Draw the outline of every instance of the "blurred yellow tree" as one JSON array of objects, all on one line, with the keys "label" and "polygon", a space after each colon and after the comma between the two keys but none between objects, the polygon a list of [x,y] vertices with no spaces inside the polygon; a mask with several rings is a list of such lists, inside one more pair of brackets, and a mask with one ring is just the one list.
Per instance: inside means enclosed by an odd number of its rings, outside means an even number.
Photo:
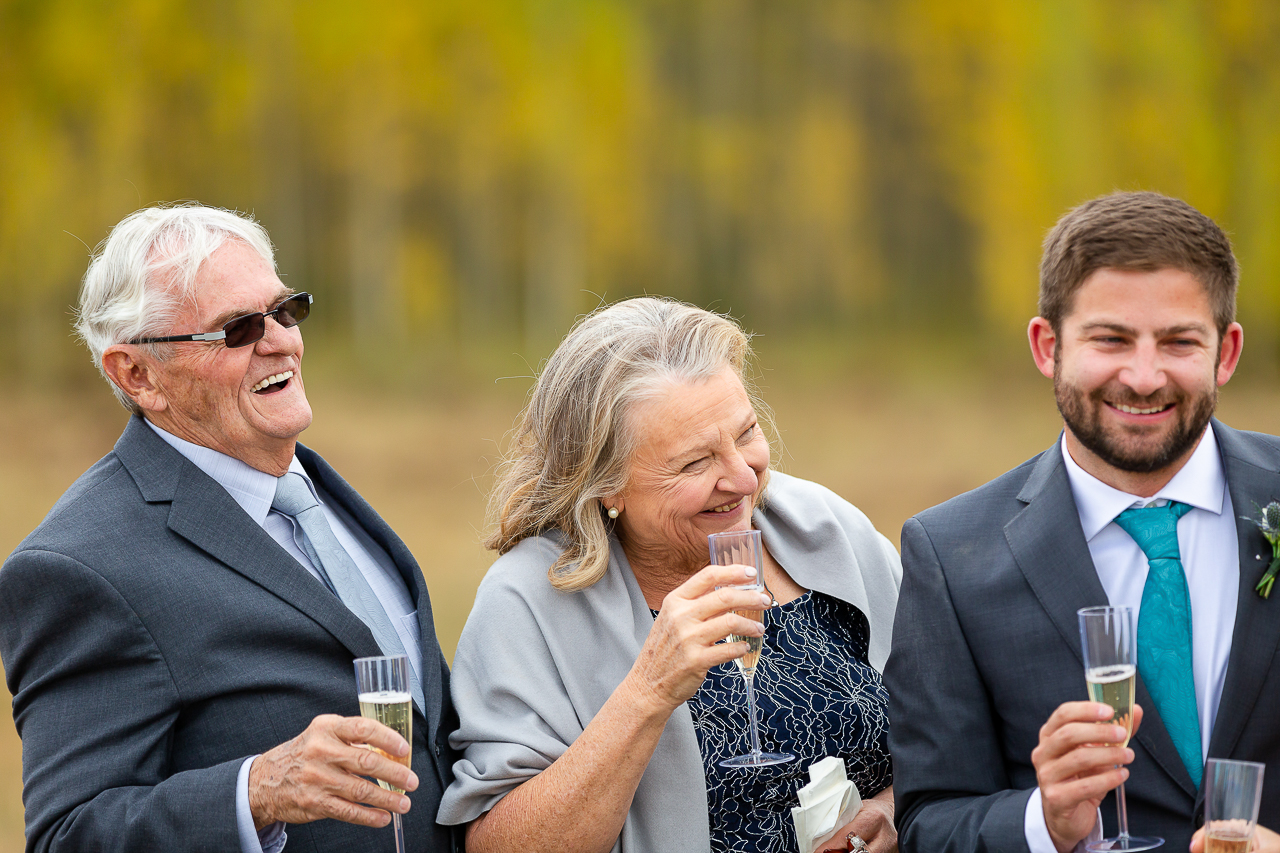
[{"label": "blurred yellow tree", "polygon": [[756,329],[949,329],[958,334],[1016,333],[1033,311],[1040,237],[1062,211],[1086,198],[1117,188],[1151,188],[1183,196],[1232,231],[1246,275],[1240,303],[1252,337],[1276,355],[1280,300],[1280,12],[1271,0],[994,0],[981,4],[936,0],[525,0],[344,3],[333,0],[203,3],[186,0],[0,0],[0,357],[31,382],[56,382],[79,355],[68,339],[69,313],[88,252],[128,211],[159,201],[190,199],[253,212],[273,234],[287,279],[319,294],[318,328],[375,358],[389,348],[450,351],[514,337],[536,352],[600,299],[659,292],[735,312]]}]

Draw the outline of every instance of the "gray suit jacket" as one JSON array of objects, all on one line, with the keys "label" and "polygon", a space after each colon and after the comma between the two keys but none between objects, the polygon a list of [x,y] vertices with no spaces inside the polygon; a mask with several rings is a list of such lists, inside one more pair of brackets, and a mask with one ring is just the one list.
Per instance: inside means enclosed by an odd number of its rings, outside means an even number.
[{"label": "gray suit jacket", "polygon": [[[905,523],[902,541],[904,579],[885,682],[890,694],[890,737],[901,848],[905,852],[1025,851],[1023,819],[1026,802],[1037,783],[1030,756],[1042,726],[1059,703],[1086,699],[1076,610],[1107,603],[1084,538],[1059,446],[1055,446],[985,486],[922,513]],[[1210,756],[1267,762],[1270,782],[1263,791],[1262,824],[1280,827],[1280,670],[1274,666],[1280,637],[1280,602],[1261,599],[1252,589],[1270,558],[1270,546],[1252,523],[1238,519],[1239,552],[1240,578],[1237,616],[1223,693],[1209,749]],[[1131,745],[1136,755],[1126,787],[1131,832],[1164,836],[1167,851],[1185,851],[1202,812],[1198,795],[1140,678],[1136,698],[1147,714]],[[1280,438],[1233,430],[1216,421],[1212,424],[1220,447],[1231,498],[1238,516],[1280,497]],[[1106,835],[1115,835],[1115,805],[1111,794],[1101,807]]]},{"label": "gray suit jacket", "polygon": [[[0,647],[22,747],[28,851],[239,851],[233,797],[241,762],[298,735],[318,713],[358,716],[352,659],[381,653],[366,626],[247,516],[224,489],[169,446],[135,416],[111,452],[82,476],[0,569]],[[316,483],[341,504],[397,563],[419,611],[427,719],[414,712],[413,768],[421,780],[404,827],[411,850],[452,850],[452,832],[434,823],[440,794],[452,779],[447,733],[457,725],[449,698],[447,665],[439,648],[423,574],[402,541],[320,457],[299,444],[296,454]],[[393,833],[329,820],[289,827],[289,851],[393,850]]]}]

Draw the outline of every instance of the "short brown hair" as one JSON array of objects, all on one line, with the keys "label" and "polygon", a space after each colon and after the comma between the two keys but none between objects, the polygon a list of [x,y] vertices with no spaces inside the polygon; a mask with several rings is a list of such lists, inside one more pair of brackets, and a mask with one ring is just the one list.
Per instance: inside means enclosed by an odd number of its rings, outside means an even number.
[{"label": "short brown hair", "polygon": [[1040,271],[1039,314],[1059,333],[1063,318],[1071,311],[1073,295],[1092,273],[1104,268],[1146,272],[1170,267],[1194,275],[1207,290],[1220,338],[1234,319],[1239,271],[1228,237],[1215,222],[1183,201],[1154,192],[1137,192],[1116,192],[1085,202],[1064,215],[1045,238]]}]

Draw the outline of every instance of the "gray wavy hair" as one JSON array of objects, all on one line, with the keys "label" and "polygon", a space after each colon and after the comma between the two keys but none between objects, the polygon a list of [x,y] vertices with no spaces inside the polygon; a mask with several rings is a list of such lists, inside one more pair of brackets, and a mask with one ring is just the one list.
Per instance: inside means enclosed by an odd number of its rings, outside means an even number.
[{"label": "gray wavy hair", "polygon": [[[599,309],[579,321],[546,362],[522,411],[490,497],[489,514],[495,528],[483,544],[504,554],[525,538],[559,530],[567,547],[547,573],[554,587],[566,591],[585,589],[603,577],[608,567],[610,522],[601,501],[622,492],[628,484],[631,459],[640,441],[629,415],[636,404],[660,394],[671,382],[688,383],[706,380],[730,367],[740,376],[768,436],[773,434],[770,411],[761,403],[745,372],[752,353],[748,336],[731,318],[670,299],[646,297],[627,300]],[[767,470],[761,480],[761,490],[767,481]]]},{"label": "gray wavy hair", "polygon": [[[105,349],[142,337],[165,335],[184,306],[194,301],[196,277],[201,266],[228,238],[242,240],[275,270],[273,247],[265,230],[251,218],[231,211],[192,204],[141,209],[120,221],[96,249],[82,283],[75,325],[75,331],[89,349],[92,360],[124,407],[135,412],[139,411],[131,399],[106,376],[102,362]],[[142,344],[153,357],[162,359],[172,351],[172,344]]]}]

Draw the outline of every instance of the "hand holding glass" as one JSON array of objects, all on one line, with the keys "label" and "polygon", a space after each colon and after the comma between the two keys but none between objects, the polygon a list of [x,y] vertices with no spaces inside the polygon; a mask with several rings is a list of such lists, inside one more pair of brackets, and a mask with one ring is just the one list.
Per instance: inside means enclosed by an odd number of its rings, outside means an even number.
[{"label": "hand holding glass", "polygon": [[1205,853],[1248,853],[1257,824],[1265,765],[1258,763],[1209,758],[1205,774]]},{"label": "hand holding glass", "polygon": [[[403,655],[359,658],[354,661],[360,710],[363,717],[373,719],[399,733],[411,747],[404,757],[388,755],[385,751],[371,747],[391,760],[409,767],[411,763],[412,731],[412,718],[413,712],[408,673],[408,658]],[[405,849],[401,814],[392,812],[397,853],[405,853]],[[404,794],[403,790],[378,779],[378,784],[385,789]]]},{"label": "hand holding glass", "polygon": [[[723,760],[719,764],[724,767],[761,767],[793,761],[795,756],[784,753],[766,753],[761,750],[753,685],[756,666],[763,650],[763,637],[729,635],[728,642],[746,642],[750,646],[748,653],[735,661],[745,680],[751,743],[751,753]],[[765,592],[763,581],[763,546],[760,532],[756,530],[712,534],[708,537],[712,564],[721,566],[734,565],[755,566],[756,575],[753,581],[733,586],[739,589]],[[736,610],[737,615],[763,622],[763,610]]]},{"label": "hand holding glass", "polygon": [[[1132,735],[1134,697],[1136,676],[1136,637],[1131,607],[1093,607],[1079,610],[1078,615],[1087,686],[1090,700],[1110,705],[1114,711],[1113,722],[1122,726]],[[1164,845],[1164,839],[1155,836],[1137,837],[1129,835],[1124,785],[1122,781],[1116,790],[1119,835],[1088,844],[1086,849],[1090,851],[1141,851],[1154,849]],[[1119,746],[1127,746],[1127,738]]]}]

